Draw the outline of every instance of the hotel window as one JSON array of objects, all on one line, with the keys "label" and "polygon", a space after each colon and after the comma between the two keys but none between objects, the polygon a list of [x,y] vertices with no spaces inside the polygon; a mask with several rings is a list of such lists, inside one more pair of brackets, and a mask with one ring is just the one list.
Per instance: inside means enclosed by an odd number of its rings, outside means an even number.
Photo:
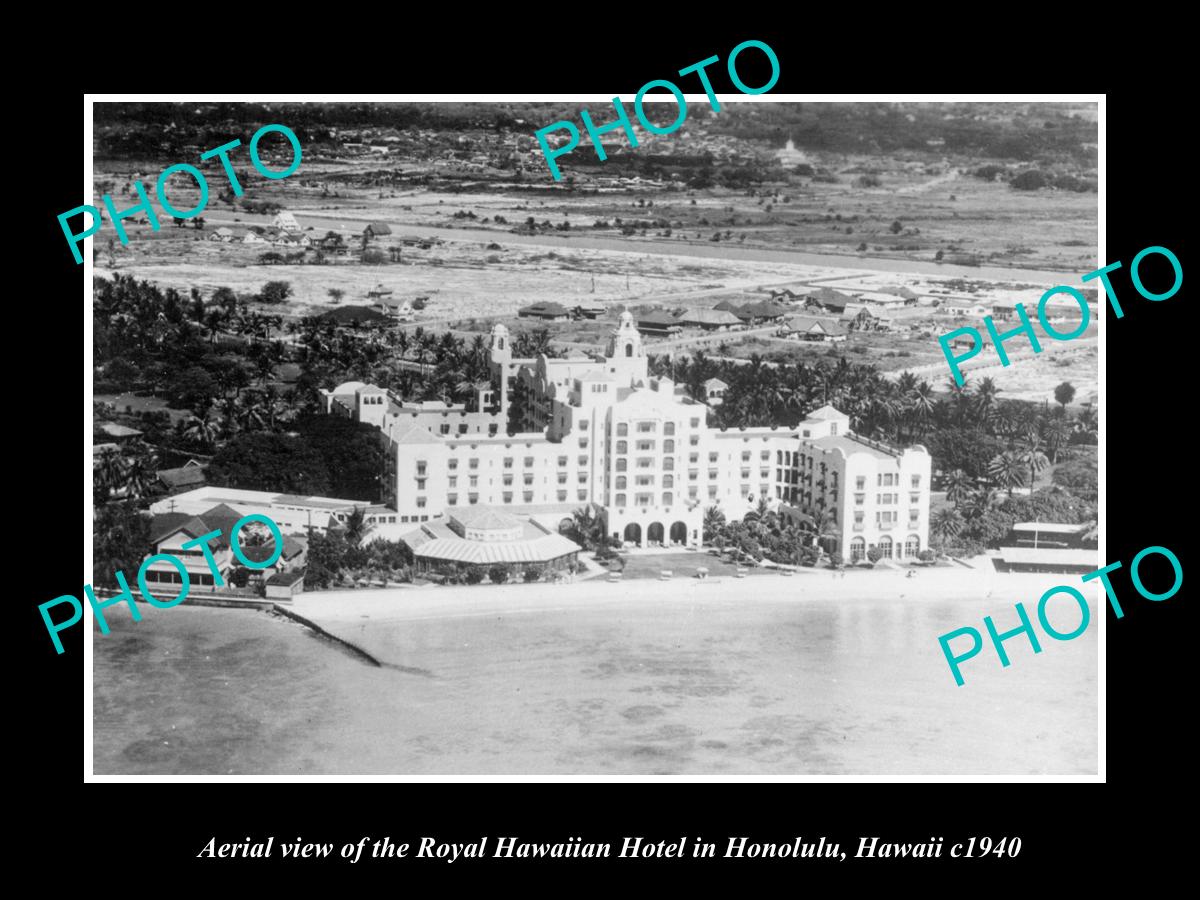
[{"label": "hotel window", "polygon": [[663,493],[663,500],[662,505],[665,507],[671,507],[673,504],[673,493],[669,492]]},{"label": "hotel window", "polygon": [[470,493],[468,496],[469,504],[473,505],[478,503],[478,493]]},{"label": "hotel window", "polygon": [[512,498],[513,496],[512,492],[503,492],[503,502],[507,504],[512,502]]},{"label": "hotel window", "polygon": [[865,487],[865,476],[858,476],[856,479],[856,490],[863,490]]},{"label": "hotel window", "polygon": [[770,487],[768,483],[760,484],[760,494],[763,496],[769,496],[770,491]]},{"label": "hotel window", "polygon": [[577,497],[579,501],[586,501],[588,496],[587,491],[583,490],[577,491]]},{"label": "hotel window", "polygon": [[626,441],[616,441],[616,453],[620,454],[624,454],[628,452],[628,445]]},{"label": "hotel window", "polygon": [[469,461],[469,468],[475,470],[473,469],[478,469],[479,465],[478,466],[479,462],[478,458],[471,458]]},{"label": "hotel window", "polygon": [[582,449],[586,449],[588,446],[588,439],[584,437],[579,439],[579,447]]},{"label": "hotel window", "polygon": [[507,487],[511,487],[513,483],[513,475],[503,475],[503,484]]},{"label": "hotel window", "polygon": [[586,484],[588,480],[588,476],[586,472],[579,472],[578,475],[578,482],[581,484]]},{"label": "hotel window", "polygon": [[458,461],[455,457],[448,460],[448,468],[451,470],[456,470],[458,466]]},{"label": "hotel window", "polygon": [[524,457],[524,466],[527,468],[534,466],[534,457]]},{"label": "hotel window", "polygon": [[698,462],[699,457],[699,453],[689,453],[689,463],[694,464]]},{"label": "hotel window", "polygon": [[426,498],[422,497],[418,497],[416,500],[416,504],[417,508],[425,508],[426,504]]},{"label": "hotel window", "polygon": [[709,468],[708,473],[708,478],[711,480],[716,480],[718,476],[718,470]]},{"label": "hotel window", "polygon": [[560,467],[566,467],[568,464],[568,456],[559,456],[557,464]]},{"label": "hotel window", "polygon": [[675,422],[668,422],[664,424],[664,435],[671,436],[675,434]]},{"label": "hotel window", "polygon": [[417,476],[422,477],[426,475],[426,469],[427,465],[426,461],[420,460],[422,461],[417,461],[416,466]]},{"label": "hotel window", "polygon": [[674,467],[674,458],[668,457],[663,460],[663,469],[666,471],[673,471]]},{"label": "hotel window", "polygon": [[675,452],[675,445],[673,440],[665,440],[663,446],[663,450],[664,454],[670,454]]},{"label": "hotel window", "polygon": [[860,511],[856,511],[854,514],[854,522],[855,526],[862,526],[864,521],[864,513]]},{"label": "hotel window", "polygon": [[470,482],[469,486],[473,488],[478,486],[478,476],[473,475],[469,477],[469,482]]},{"label": "hotel window", "polygon": [[699,442],[699,436],[693,433],[689,438],[689,446],[698,446]]},{"label": "hotel window", "polygon": [[784,465],[784,451],[779,450],[777,453],[777,465]]},{"label": "hotel window", "polygon": [[709,463],[717,463],[719,459],[719,454],[715,452],[709,452]]},{"label": "hotel window", "polygon": [[617,476],[615,483],[616,490],[625,490],[627,487],[627,478],[624,476]]},{"label": "hotel window", "polygon": [[760,478],[765,479],[770,478],[770,472],[769,468],[761,468],[760,471]]},{"label": "hotel window", "polygon": [[919,510],[915,509],[909,509],[909,520],[911,525],[916,525],[919,520]]},{"label": "hotel window", "polygon": [[674,483],[673,475],[665,475],[663,478],[663,488],[672,488]]},{"label": "hotel window", "polygon": [[425,487],[427,479],[423,478],[417,478],[416,481],[417,489],[422,491],[425,490]]},{"label": "hotel window", "polygon": [[652,486],[654,482],[654,477],[651,475],[640,475],[636,477],[636,484],[639,486]]},{"label": "hotel window", "polygon": [[442,424],[440,427],[440,433],[444,435],[449,434],[450,430],[450,424]]},{"label": "hotel window", "polygon": [[586,431],[588,427],[588,421],[585,419],[578,421],[579,429],[581,431]]},{"label": "hotel window", "polygon": [[920,500],[920,493],[910,493],[909,498],[909,502],[912,504],[919,504]]},{"label": "hotel window", "polygon": [[699,418],[692,418],[690,421],[690,427],[694,429],[699,427],[700,422]]},{"label": "hotel window", "polygon": [[557,492],[557,498],[559,502],[565,502],[567,499],[567,491],[561,490]]},{"label": "hotel window", "polygon": [[617,436],[627,436],[628,432],[628,427],[627,423],[618,423],[617,428]]},{"label": "hotel window", "polygon": [[855,505],[860,506],[864,505],[865,497],[865,493],[855,493]]},{"label": "hotel window", "polygon": [[698,486],[689,486],[688,493],[690,499],[696,499],[698,495]]},{"label": "hotel window", "polygon": [[464,423],[458,425],[458,432],[461,436],[468,432],[468,425]]},{"label": "hotel window", "polygon": [[615,505],[619,507],[624,507],[626,504],[626,495],[622,493],[615,494]]},{"label": "hotel window", "polygon": [[587,465],[588,461],[588,457],[585,455],[580,455],[577,460],[578,466],[583,467]]},{"label": "hotel window", "polygon": [[498,425],[495,423],[490,423],[488,432],[489,436],[496,436],[498,432]]},{"label": "hotel window", "polygon": [[743,498],[746,498],[749,494],[750,486],[747,484],[740,484],[740,493]]},{"label": "hotel window", "polygon": [[765,462],[769,462],[770,456],[770,450],[762,450],[761,453],[761,460]]},{"label": "hotel window", "polygon": [[688,473],[688,481],[698,481],[698,470],[694,469],[690,469]]},{"label": "hotel window", "polygon": [[642,507],[652,506],[653,502],[653,495],[648,493],[640,493],[635,495],[635,502],[637,506]]},{"label": "hotel window", "polygon": [[448,485],[451,489],[457,487],[457,476],[448,476]]},{"label": "hotel window", "polygon": [[529,491],[525,491],[523,494],[523,501],[526,503],[532,503],[534,496],[533,492]]},{"label": "hotel window", "polygon": [[921,475],[913,475],[911,478],[911,485],[912,489],[919,489],[920,487]]},{"label": "hotel window", "polygon": [[656,426],[654,422],[639,422],[637,427],[638,433],[652,433],[656,430]]},{"label": "hotel window", "polygon": [[558,484],[567,484],[567,473],[559,473],[557,477],[558,479]]},{"label": "hotel window", "polygon": [[750,476],[750,468],[741,468],[741,479],[748,479]]},{"label": "hotel window", "polygon": [[447,494],[447,504],[451,506],[457,505],[457,494]]},{"label": "hotel window", "polygon": [[623,472],[627,470],[627,460],[623,457],[621,457],[616,460],[616,472]]},{"label": "hotel window", "polygon": [[654,459],[650,457],[639,457],[637,460],[637,468],[654,468]]},{"label": "hotel window", "polygon": [[401,515],[401,522],[406,524],[409,520],[409,516],[405,515]]},{"label": "hotel window", "polygon": [[534,477],[532,474],[524,474],[524,485],[528,486],[532,485]]},{"label": "hotel window", "polygon": [[750,451],[743,451],[741,457],[743,462],[747,462],[750,461],[751,455]]},{"label": "hotel window", "polygon": [[896,520],[896,514],[892,511],[885,511],[883,512],[877,512],[877,523],[882,526],[890,526],[894,524]]},{"label": "hotel window", "polygon": [[505,469],[512,469],[514,460],[512,457],[505,457],[503,461],[503,465]]},{"label": "hotel window", "polygon": [[642,440],[637,442],[637,450],[644,452],[654,450],[654,442],[649,440]]},{"label": "hotel window", "polygon": [[718,493],[718,489],[716,485],[710,485],[708,489],[708,495],[711,500],[717,498]]}]

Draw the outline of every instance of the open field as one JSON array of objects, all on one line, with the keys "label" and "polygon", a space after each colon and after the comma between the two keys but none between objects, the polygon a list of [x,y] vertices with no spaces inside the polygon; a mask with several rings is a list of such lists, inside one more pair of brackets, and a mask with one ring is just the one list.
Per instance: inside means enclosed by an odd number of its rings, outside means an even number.
[{"label": "open field", "polygon": [[374,668],[288,622],[256,612],[188,607],[150,612],[137,624],[113,616],[112,635],[94,635],[95,763],[97,773],[330,774],[542,773],[649,774],[869,774],[875,776],[1078,775],[1096,772],[1097,630],[1034,655],[1028,645],[1010,641],[1010,668],[985,654],[964,665],[965,687],[955,686],[936,636],[991,614],[1008,623],[1016,599],[1038,597],[1054,576],[1008,576],[959,570],[925,570],[913,581],[895,572],[855,573],[833,581],[826,572],[763,579],[575,584],[408,590],[305,595],[296,611],[362,647],[385,664]]}]

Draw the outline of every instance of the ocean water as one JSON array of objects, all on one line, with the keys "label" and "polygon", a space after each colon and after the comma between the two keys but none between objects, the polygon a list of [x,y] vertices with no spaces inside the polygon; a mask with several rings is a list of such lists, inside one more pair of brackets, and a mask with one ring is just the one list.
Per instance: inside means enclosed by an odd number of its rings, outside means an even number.
[{"label": "ocean water", "polygon": [[961,601],[838,600],[796,604],[708,598],[698,602],[636,603],[491,615],[364,622],[345,634],[387,664],[376,668],[293,622],[257,611],[187,607],[149,611],[139,623],[114,621],[110,636],[94,635],[94,770],[96,774],[778,774],[894,776],[1087,775],[1097,769],[1097,642],[1095,625],[1073,642],[1044,640],[1037,656],[1023,637],[1006,642],[1013,664],[1003,669],[990,648],[964,665],[965,686],[955,686],[936,636],[1012,607]]}]

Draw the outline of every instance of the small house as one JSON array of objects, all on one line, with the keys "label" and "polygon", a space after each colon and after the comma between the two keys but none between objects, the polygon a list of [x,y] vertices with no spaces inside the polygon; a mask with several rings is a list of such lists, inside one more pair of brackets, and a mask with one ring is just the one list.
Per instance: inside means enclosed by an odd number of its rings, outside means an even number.
[{"label": "small house", "polygon": [[392,236],[392,229],[387,224],[379,222],[372,222],[365,227],[363,233],[365,237],[369,240],[385,236]]},{"label": "small house", "polygon": [[554,302],[541,302],[519,309],[518,316],[522,318],[536,318],[548,321],[567,321],[571,319],[571,312],[566,307]]},{"label": "small house", "polygon": [[281,211],[272,219],[272,226],[278,229],[289,232],[299,232],[303,229],[293,213],[288,211]]},{"label": "small house", "polygon": [[794,316],[787,319],[780,328],[778,334],[781,337],[805,341],[828,342],[844,342],[847,338],[847,329],[844,325],[833,319],[802,316]]}]

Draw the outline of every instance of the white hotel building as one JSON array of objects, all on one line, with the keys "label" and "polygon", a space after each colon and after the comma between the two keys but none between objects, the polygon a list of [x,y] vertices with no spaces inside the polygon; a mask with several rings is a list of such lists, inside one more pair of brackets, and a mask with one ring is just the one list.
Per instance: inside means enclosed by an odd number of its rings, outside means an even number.
[{"label": "white hotel building", "polygon": [[[667,378],[651,378],[633,317],[624,312],[602,358],[513,359],[507,328],[493,327],[489,353],[493,383],[477,397],[482,413],[438,404],[403,405],[379,387],[351,381],[323,394],[326,410],[378,426],[387,447],[386,501],[401,522],[426,522],[471,505],[485,505],[544,519],[569,519],[573,511],[591,502],[601,508],[608,534],[636,546],[700,545],[705,508],[716,505],[728,519],[741,518],[763,497],[813,517],[829,511],[839,533],[825,545],[849,558],[862,558],[873,545],[888,558],[909,559],[927,547],[931,458],[922,446],[898,450],[850,433],[848,416],[827,405],[794,428],[710,429],[706,405],[689,398]],[[523,432],[506,435],[510,401],[519,384],[525,398]]]}]

